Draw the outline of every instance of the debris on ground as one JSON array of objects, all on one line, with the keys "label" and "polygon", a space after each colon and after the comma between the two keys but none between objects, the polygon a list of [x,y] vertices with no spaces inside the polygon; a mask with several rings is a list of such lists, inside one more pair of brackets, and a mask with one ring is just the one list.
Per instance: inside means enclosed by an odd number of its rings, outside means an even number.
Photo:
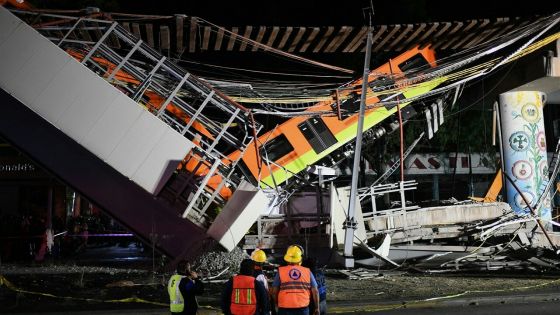
[{"label": "debris on ground", "polygon": [[[215,250],[206,252],[193,261],[192,266],[193,270],[197,271],[202,278],[216,279],[216,274],[221,274],[220,278],[227,279],[233,275],[233,274],[238,272],[241,261],[246,258],[250,258],[248,254],[237,246],[232,252],[226,252],[222,250]],[[223,271],[227,268],[226,272]]]}]

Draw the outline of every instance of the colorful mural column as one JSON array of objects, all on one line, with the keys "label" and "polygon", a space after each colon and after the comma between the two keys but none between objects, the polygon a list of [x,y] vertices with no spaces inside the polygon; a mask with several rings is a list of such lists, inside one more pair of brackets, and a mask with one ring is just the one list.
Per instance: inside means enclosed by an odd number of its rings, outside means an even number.
[{"label": "colorful mural column", "polygon": [[[545,187],[549,180],[545,131],[544,127],[543,110],[546,94],[536,91],[519,91],[500,94],[500,111],[503,145],[503,155],[504,171],[513,179],[531,206],[535,206],[540,196],[544,193]],[[521,214],[530,212],[523,199],[511,183],[506,179],[507,201],[516,213]],[[540,209],[534,209],[542,219],[551,220],[551,205],[550,192],[546,192],[546,197]]]}]

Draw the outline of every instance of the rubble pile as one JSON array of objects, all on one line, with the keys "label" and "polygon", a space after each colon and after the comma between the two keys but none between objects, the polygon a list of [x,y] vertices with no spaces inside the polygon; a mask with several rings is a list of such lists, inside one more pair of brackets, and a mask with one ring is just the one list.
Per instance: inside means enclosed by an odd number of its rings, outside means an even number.
[{"label": "rubble pile", "polygon": [[16,275],[39,274],[51,275],[54,274],[107,274],[111,275],[120,274],[143,274],[148,271],[142,269],[118,268],[95,266],[80,266],[61,263],[59,264],[31,265],[9,264],[4,264],[0,265],[0,274],[7,275]]},{"label": "rubble pile", "polygon": [[193,261],[192,266],[202,277],[208,278],[212,278],[218,275],[222,278],[228,278],[238,271],[240,263],[244,258],[250,258],[247,253],[237,246],[233,251],[227,252],[217,249],[206,252],[195,260]]}]

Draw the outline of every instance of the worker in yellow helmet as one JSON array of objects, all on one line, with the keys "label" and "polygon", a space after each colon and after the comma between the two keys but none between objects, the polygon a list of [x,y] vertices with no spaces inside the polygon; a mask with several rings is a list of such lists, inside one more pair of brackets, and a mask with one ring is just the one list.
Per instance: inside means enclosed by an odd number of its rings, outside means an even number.
[{"label": "worker in yellow helmet", "polygon": [[301,266],[304,252],[301,246],[295,244],[288,247],[284,256],[287,265],[279,267],[274,279],[272,286],[272,294],[275,304],[278,308],[278,315],[309,315],[309,307],[311,299],[313,300],[315,307],[313,311],[313,315],[319,315],[319,294],[315,277],[309,268]]},{"label": "worker in yellow helmet", "polygon": [[266,254],[263,250],[259,248],[255,248],[255,250],[251,254],[251,260],[253,260],[255,270],[254,268],[253,277],[258,281],[263,284],[263,285],[266,290],[268,299],[270,304],[272,304],[272,297],[270,294],[270,290],[268,287],[268,279],[264,273],[263,269],[263,265],[267,262]]},{"label": "worker in yellow helmet", "polygon": [[264,286],[268,293],[269,288],[268,287],[268,280],[266,276],[263,272],[263,266],[266,261],[267,261],[267,258],[266,253],[261,249],[257,248],[252,252],[251,257],[252,261],[253,259],[254,265],[254,273],[253,275],[257,281],[261,282]]}]

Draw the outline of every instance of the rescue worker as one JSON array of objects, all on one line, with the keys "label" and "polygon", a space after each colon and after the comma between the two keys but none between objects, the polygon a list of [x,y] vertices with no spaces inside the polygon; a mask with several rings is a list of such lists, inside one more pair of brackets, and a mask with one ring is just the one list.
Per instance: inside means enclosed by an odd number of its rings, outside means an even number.
[{"label": "rescue worker", "polygon": [[252,252],[251,257],[254,263],[254,271],[253,275],[257,281],[260,281],[264,286],[268,293],[269,288],[268,287],[268,280],[266,276],[263,272],[263,265],[267,260],[266,253],[262,250],[257,248]]},{"label": "rescue worker", "polygon": [[181,314],[196,315],[198,308],[198,304],[196,299],[196,295],[201,295],[204,289],[202,281],[199,280],[196,272],[191,271],[189,262],[181,261],[177,267],[177,273],[171,277],[168,283],[168,292],[170,299],[170,308],[171,314]]},{"label": "rescue worker", "polygon": [[239,274],[232,277],[227,283],[222,293],[221,304],[221,308],[224,314],[229,315],[254,315],[252,314],[267,315],[270,313],[270,308],[268,294],[261,282],[256,280],[253,275],[254,269],[254,262],[250,259],[244,259],[240,265],[240,270]]},{"label": "rescue worker", "polygon": [[[272,301],[272,296],[270,293],[269,285],[267,276],[263,273],[263,265],[267,260],[266,253],[262,250],[257,248],[252,252],[251,257],[254,263],[254,274],[253,274],[257,281],[260,281],[264,286],[268,294],[269,301]],[[271,307],[271,314],[276,315],[274,307]]]},{"label": "rescue worker", "polygon": [[[311,258],[311,257],[303,261],[303,266],[309,268],[315,278],[317,283],[317,287],[319,294],[319,305],[320,315],[325,315],[327,312],[327,304],[326,300],[327,292],[327,288],[325,276],[322,270],[317,267],[318,263],[316,258]],[[311,313],[313,311],[315,306],[311,302],[309,308]]]},{"label": "rescue worker", "polygon": [[278,315],[309,315],[309,307],[311,299],[314,306],[313,315],[319,315],[319,295],[315,278],[309,269],[301,266],[303,255],[303,248],[298,245],[292,245],[288,247],[284,256],[287,265],[279,267],[274,279],[272,286],[272,294],[275,304],[278,308]]}]

